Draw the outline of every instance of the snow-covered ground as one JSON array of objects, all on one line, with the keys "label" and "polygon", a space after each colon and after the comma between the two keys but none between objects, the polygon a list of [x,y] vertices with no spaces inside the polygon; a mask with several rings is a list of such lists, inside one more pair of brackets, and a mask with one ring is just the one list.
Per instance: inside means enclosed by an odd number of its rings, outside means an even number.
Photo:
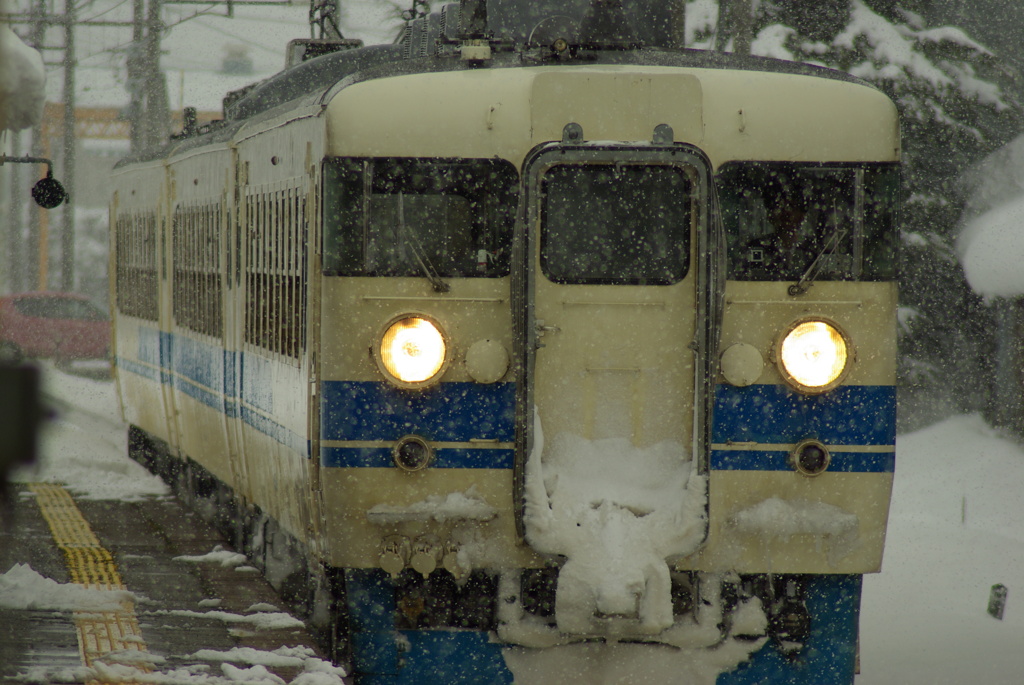
[{"label": "snow-covered ground", "polygon": [[162,481],[137,463],[127,458],[127,432],[120,416],[120,409],[113,382],[109,380],[96,380],[60,372],[48,364],[43,370],[43,390],[48,408],[53,414],[53,420],[45,424],[40,437],[38,464],[20,475],[20,480],[62,483],[77,499],[109,499],[133,501],[152,496],[167,496],[170,491]]},{"label": "snow-covered ground", "polygon": [[[882,573],[865,579],[861,626],[861,673],[857,685],[932,684],[1008,685],[1024,682],[1024,535],[1024,450],[1000,437],[977,416],[959,416],[898,438],[896,477]],[[1009,589],[1003,621],[996,620],[986,613],[991,586],[1000,582]]]},{"label": "snow-covered ground", "polygon": [[[1019,683],[1024,679],[1024,512],[1021,506],[1024,483],[1024,450],[997,435],[978,416],[960,416],[898,438],[897,469],[883,573],[866,578],[861,625],[861,671],[857,685],[961,684],[992,685]],[[35,470],[20,474],[21,480],[63,481],[78,498],[121,499],[167,495],[163,484],[125,456],[124,431],[117,419],[117,403],[111,383],[71,376],[47,369],[45,388],[63,404],[89,412],[95,420],[86,422],[58,417],[46,430],[42,444],[42,461]],[[999,582],[1009,589],[1004,619],[1000,622],[986,613],[990,587]],[[268,653],[253,656],[253,665],[275,656]],[[236,682],[228,669],[218,682]],[[5,577],[0,574],[0,600]]]},{"label": "snow-covered ground", "polygon": [[[62,483],[78,500],[138,500],[171,496],[163,482],[127,457],[125,425],[120,420],[117,399],[112,382],[69,375],[46,365],[43,380],[46,403],[55,415],[41,434],[39,463],[14,474],[14,481]],[[13,682],[34,683],[84,683],[99,677],[104,682],[134,682],[156,685],[227,685],[238,683],[253,685],[285,685],[285,681],[267,669],[277,667],[301,671],[288,685],[343,685],[344,670],[317,657],[309,647],[283,644],[274,649],[235,648],[229,651],[201,650],[191,655],[179,655],[173,662],[159,655],[129,649],[110,653],[91,667],[38,666],[18,675]],[[0,609],[96,612],[120,610],[122,600],[147,603],[148,599],[128,591],[104,591],[55,582],[25,564],[0,569]],[[201,602],[201,611],[172,610],[167,613],[217,620],[252,631],[287,629],[302,625],[298,619],[267,604],[255,604],[242,614],[216,610],[221,601],[214,599]],[[179,561],[233,566],[238,571],[255,571],[243,556],[217,546],[207,554],[176,557]],[[210,662],[220,663],[219,672],[210,669]]]}]

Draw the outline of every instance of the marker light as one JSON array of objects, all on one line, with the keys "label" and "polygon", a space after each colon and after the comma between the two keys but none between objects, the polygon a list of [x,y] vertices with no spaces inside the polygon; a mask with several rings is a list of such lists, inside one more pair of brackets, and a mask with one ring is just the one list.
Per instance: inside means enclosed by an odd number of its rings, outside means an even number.
[{"label": "marker light", "polygon": [[417,387],[438,378],[446,360],[447,347],[444,336],[437,325],[428,319],[415,316],[398,319],[389,326],[381,338],[379,350],[379,361],[383,369],[391,380],[402,387]]},{"label": "marker light", "polygon": [[779,365],[785,379],[799,391],[811,394],[829,391],[841,380],[849,366],[850,351],[846,336],[834,324],[821,320],[815,319],[801,322],[794,326],[783,338],[779,348]]},{"label": "marker light", "polygon": [[823,443],[813,439],[806,439],[795,445],[790,456],[790,462],[795,469],[806,476],[814,476],[819,475],[827,469],[830,463],[831,457],[829,450]]},{"label": "marker light", "polygon": [[396,466],[405,471],[411,472],[422,470],[432,462],[434,453],[430,445],[424,438],[414,435],[402,437],[394,446],[392,452],[392,457]]}]

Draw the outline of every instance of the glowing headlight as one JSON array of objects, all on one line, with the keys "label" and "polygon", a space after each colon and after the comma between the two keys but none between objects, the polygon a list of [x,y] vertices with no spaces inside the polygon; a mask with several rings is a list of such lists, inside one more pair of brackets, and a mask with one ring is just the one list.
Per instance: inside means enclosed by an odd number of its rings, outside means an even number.
[{"label": "glowing headlight", "polygon": [[783,338],[779,348],[778,361],[784,378],[799,391],[807,393],[820,393],[835,387],[848,369],[851,353],[847,338],[837,326],[822,320],[815,319],[801,322],[791,328]]},{"label": "glowing headlight", "polygon": [[379,357],[380,365],[390,379],[405,387],[420,386],[438,378],[445,364],[447,348],[445,338],[437,324],[425,318],[414,316],[398,319],[388,327],[381,338],[379,349]]}]

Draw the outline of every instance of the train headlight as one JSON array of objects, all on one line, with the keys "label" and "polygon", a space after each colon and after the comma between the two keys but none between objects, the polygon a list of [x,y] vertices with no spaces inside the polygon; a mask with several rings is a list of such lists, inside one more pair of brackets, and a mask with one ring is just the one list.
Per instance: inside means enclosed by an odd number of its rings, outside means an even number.
[{"label": "train headlight", "polygon": [[436,322],[419,315],[406,315],[389,324],[380,339],[377,359],[383,372],[396,386],[408,388],[425,387],[439,379],[446,365],[447,357],[447,340],[440,327]]},{"label": "train headlight", "polygon": [[822,319],[810,319],[801,321],[790,327],[782,337],[778,350],[777,360],[781,372],[786,381],[799,392],[813,394],[825,392],[835,387],[845,376],[852,360],[852,348],[846,335],[836,324]]}]

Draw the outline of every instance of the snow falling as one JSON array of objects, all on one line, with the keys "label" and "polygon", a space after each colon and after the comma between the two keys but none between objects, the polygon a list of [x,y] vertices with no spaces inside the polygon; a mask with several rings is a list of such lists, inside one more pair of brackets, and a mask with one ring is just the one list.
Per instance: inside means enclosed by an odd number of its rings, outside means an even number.
[{"label": "snow falling", "polygon": [[[1019,518],[1019,485],[1024,479],[1024,451],[988,426],[978,413],[966,413],[899,436],[897,469],[883,573],[865,578],[859,684],[960,682],[1015,683],[1024,669],[1024,611],[1018,611],[1020,569],[1024,563],[1024,527]],[[972,154],[932,156],[948,167],[935,174],[951,186],[969,161],[1007,141],[976,122],[958,119],[960,107],[943,107],[937,93],[954,92],[966,101],[985,106],[993,119],[1019,107],[998,85],[979,74],[993,50],[954,26],[928,26],[921,17],[905,11],[902,23],[883,18],[865,2],[854,0],[849,23],[827,43],[805,40],[794,27],[775,22],[762,28],[751,45],[756,54],[839,66],[874,83],[891,85],[910,125],[934,124],[949,136],[929,135],[933,140],[972,140],[978,147]],[[629,566],[607,594],[612,606],[631,597],[630,586],[657,587],[665,556],[687,547],[687,539],[663,551],[641,530],[663,519],[686,520],[690,530],[700,522],[685,509],[702,501],[704,485],[673,446],[638,457],[657,465],[670,453],[678,464],[662,474],[684,484],[692,496],[676,508],[609,494],[596,500],[575,498],[568,482],[586,477],[573,467],[573,453],[622,453],[624,445],[574,443],[563,437],[546,465],[537,452],[531,490],[534,539],[575,561],[575,591],[590,592],[607,581],[597,564],[569,542],[558,526],[580,523],[597,539],[637,539],[639,547],[620,546],[615,562]],[[58,417],[44,433],[41,464],[22,479],[66,483],[77,498],[141,500],[168,495],[164,484],[125,457],[124,427],[74,425]],[[986,299],[1024,295],[1018,256],[1024,252],[1019,226],[1024,215],[1021,184],[1011,187],[970,215],[956,248],[970,287]],[[170,102],[217,110],[224,92],[280,69],[280,51],[256,50],[256,77],[203,73],[194,62],[194,43],[225,40],[171,30],[167,40]],[[43,60],[8,28],[0,24],[0,101],[7,100],[6,127],[17,131],[35,124],[43,100]],[[923,253],[945,256],[958,231],[958,210],[944,194],[949,186],[936,183],[908,191],[909,218],[904,245],[910,263]],[[340,675],[329,666],[283,647],[269,652],[226,654],[222,674],[170,672],[151,682],[273,682],[263,667],[278,659],[303,659],[307,670],[293,685],[339,683]],[[58,584],[21,564],[0,574],[0,605],[18,607],[35,603],[56,610],[94,610],[112,598]],[[528,658],[524,650],[508,649],[507,660],[518,674],[542,671],[554,682],[574,668],[605,669],[613,662],[628,662],[629,645],[611,645],[603,655],[593,646],[573,645],[549,651],[542,662]],[[735,524],[753,530],[781,517],[803,533],[812,520],[825,521],[816,532],[840,555],[853,522],[844,511],[812,512],[769,500],[737,517]],[[116,420],[117,406],[110,385],[48,371],[49,390],[70,404]],[[370,42],[389,42],[397,26],[394,3],[358,2],[345,15],[346,29]],[[95,64],[81,85],[83,103],[124,106],[124,73],[96,68]],[[719,7],[713,0],[687,2],[687,45],[711,48]],[[442,502],[427,502],[414,514],[484,519],[489,514],[470,493]],[[906,336],[934,334],[927,321],[936,315],[914,303],[901,311]],[[984,613],[990,587],[997,582],[1009,586],[1009,602],[1003,622]],[[705,678],[746,657],[737,645],[718,651],[722,664],[703,664],[693,679]],[[654,601],[641,612],[651,626],[664,626],[664,616]],[[938,45],[974,57],[960,62],[930,55]],[[192,563],[243,563],[216,550]],[[666,651],[651,660],[669,672],[681,661]],[[110,673],[128,668],[139,655],[123,654]],[[925,289],[944,290],[930,273],[918,279]],[[966,356],[944,349],[934,354],[957,364]],[[50,100],[60,102],[59,79],[50,77]],[[294,20],[294,35],[304,35],[302,7]],[[957,380],[932,375],[961,395]],[[37,682],[57,674],[26,674],[26,682]],[[410,514],[383,508],[374,513],[382,517]],[[586,615],[570,612],[565,620],[586,623]],[[96,674],[81,672],[63,676],[81,681]],[[950,307],[955,327],[963,323],[958,310]],[[941,235],[928,232],[934,224],[945,226]],[[644,581],[627,582],[639,569]],[[4,0],[0,13],[15,3]]]}]

